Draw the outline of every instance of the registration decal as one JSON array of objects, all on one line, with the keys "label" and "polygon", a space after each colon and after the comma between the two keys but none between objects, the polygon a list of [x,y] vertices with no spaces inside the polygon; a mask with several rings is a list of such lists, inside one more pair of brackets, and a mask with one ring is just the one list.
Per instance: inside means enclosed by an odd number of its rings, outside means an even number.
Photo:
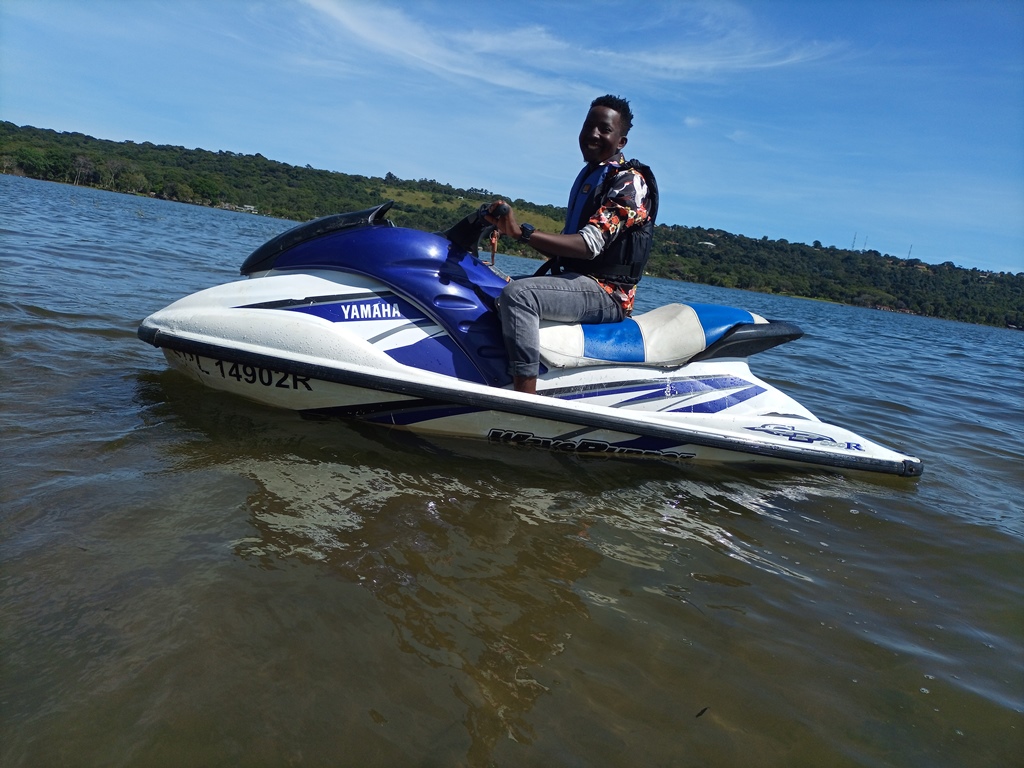
[{"label": "registration decal", "polygon": [[257,366],[214,360],[214,367],[224,379],[231,378],[240,383],[253,384],[258,384],[264,387],[298,390],[301,386],[307,391],[311,391],[310,378],[293,373],[278,371]]},{"label": "registration decal", "polygon": [[774,424],[764,424],[759,427],[746,427],[746,429],[785,438],[792,442],[810,444],[818,444],[842,447],[848,450],[864,451],[863,447],[858,443],[849,442],[841,443],[826,435],[822,435],[797,429],[793,426]]},{"label": "registration decal", "polygon": [[237,382],[269,388],[277,388],[291,390],[313,391],[310,377],[263,367],[216,359],[204,358],[193,353],[176,350],[170,350],[173,354],[203,375],[223,379],[233,379]]}]

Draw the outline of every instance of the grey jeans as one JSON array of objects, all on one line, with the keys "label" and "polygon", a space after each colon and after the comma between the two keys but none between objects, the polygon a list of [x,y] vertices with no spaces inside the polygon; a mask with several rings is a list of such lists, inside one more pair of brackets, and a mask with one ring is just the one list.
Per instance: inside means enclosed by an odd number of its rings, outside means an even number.
[{"label": "grey jeans", "polygon": [[573,273],[559,275],[523,278],[511,281],[503,290],[497,301],[505,345],[509,358],[509,373],[514,376],[535,377],[539,374],[539,327],[541,319],[567,323],[600,323],[617,322],[624,319],[624,313],[620,303],[611,297],[598,282],[589,276]]}]

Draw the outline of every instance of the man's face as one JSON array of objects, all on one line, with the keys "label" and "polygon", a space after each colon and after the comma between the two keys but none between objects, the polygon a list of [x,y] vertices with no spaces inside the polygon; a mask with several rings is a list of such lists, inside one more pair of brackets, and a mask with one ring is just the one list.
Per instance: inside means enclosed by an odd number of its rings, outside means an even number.
[{"label": "man's face", "polygon": [[616,155],[627,144],[627,138],[622,132],[621,119],[619,113],[607,107],[595,106],[590,109],[579,136],[579,143],[583,158],[589,164],[598,164]]}]

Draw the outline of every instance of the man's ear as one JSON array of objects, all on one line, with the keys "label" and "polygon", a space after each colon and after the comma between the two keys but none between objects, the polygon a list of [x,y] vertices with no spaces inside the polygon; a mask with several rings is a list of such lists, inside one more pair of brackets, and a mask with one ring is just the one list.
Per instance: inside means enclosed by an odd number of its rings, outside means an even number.
[{"label": "man's ear", "polygon": [[624,136],[623,135],[620,139],[619,143],[618,148],[620,151],[625,147],[628,141],[628,137]]}]

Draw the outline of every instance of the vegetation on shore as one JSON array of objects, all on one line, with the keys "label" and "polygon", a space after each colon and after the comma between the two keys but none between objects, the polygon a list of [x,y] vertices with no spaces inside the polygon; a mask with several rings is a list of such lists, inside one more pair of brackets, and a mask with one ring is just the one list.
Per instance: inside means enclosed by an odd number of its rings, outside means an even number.
[{"label": "vegetation on shore", "polygon": [[[396,202],[389,215],[396,224],[432,231],[444,229],[462,216],[501,195],[482,189],[459,189],[434,180],[403,180],[389,173],[382,177],[368,177],[288,165],[256,155],[140,143],[100,140],[78,133],[63,133],[0,121],[0,172],[196,204],[223,207],[300,221],[339,212],[364,209],[390,199]],[[815,242],[810,245],[736,235],[714,228],[658,224],[648,273],[654,276],[769,293],[786,294],[988,325],[1024,328],[1024,272],[1015,274],[962,268],[950,262],[934,265],[868,250],[845,250]],[[566,208],[517,200],[510,201],[523,218],[545,231],[561,230]],[[529,254],[520,244],[503,242],[501,252]]]}]

